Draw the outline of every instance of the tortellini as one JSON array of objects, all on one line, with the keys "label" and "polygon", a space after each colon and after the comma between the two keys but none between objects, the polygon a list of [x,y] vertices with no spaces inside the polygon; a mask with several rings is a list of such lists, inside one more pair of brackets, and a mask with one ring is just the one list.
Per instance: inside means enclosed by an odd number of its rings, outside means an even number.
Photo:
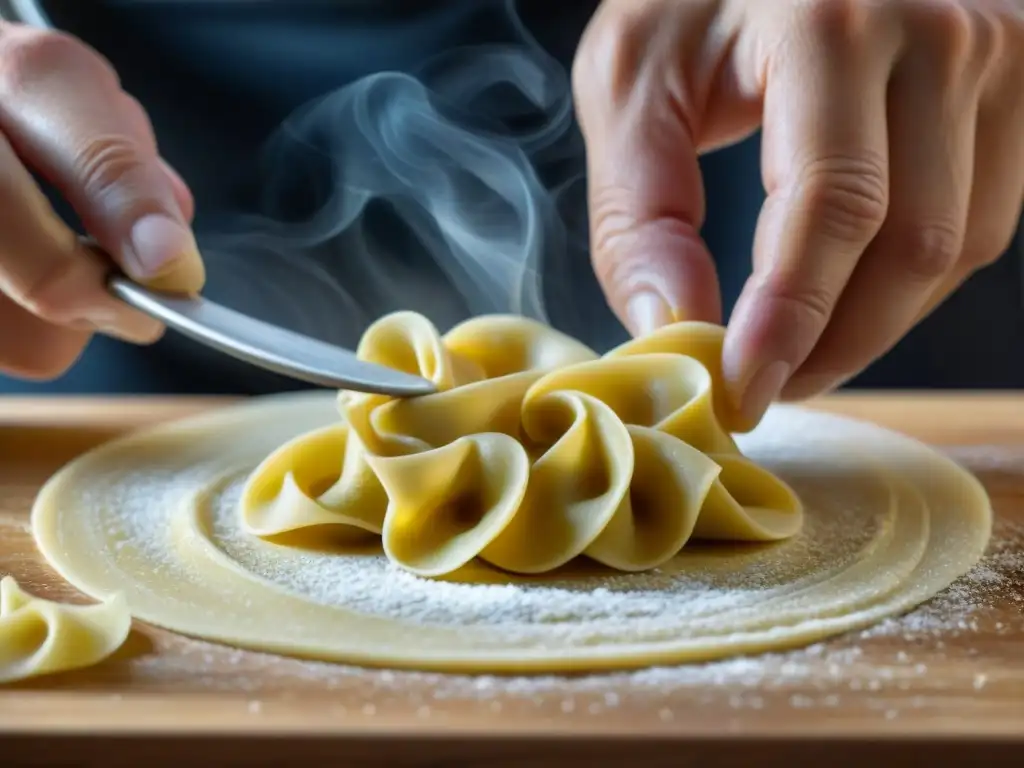
[{"label": "tortellini", "polygon": [[503,315],[472,318],[443,335],[422,315],[401,311],[380,319],[365,332],[357,351],[358,357],[432,379],[438,393],[407,399],[343,391],[337,397],[342,420],[287,443],[261,463],[247,480],[239,509],[247,532],[276,541],[298,531],[308,536],[380,537],[385,555],[396,565],[422,577],[445,577],[476,558],[516,575],[549,573],[582,556],[619,571],[652,570],[672,558],[691,540],[773,541],[798,533],[804,516],[800,500],[782,480],[742,456],[730,434],[742,425],[724,392],[720,364],[724,328],[684,321],[599,355],[583,344],[542,324],[523,318]]}]

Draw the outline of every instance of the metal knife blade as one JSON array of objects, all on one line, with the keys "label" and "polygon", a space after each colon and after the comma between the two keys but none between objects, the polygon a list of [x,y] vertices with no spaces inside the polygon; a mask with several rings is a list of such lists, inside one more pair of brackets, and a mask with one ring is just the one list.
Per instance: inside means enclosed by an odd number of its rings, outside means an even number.
[{"label": "metal knife blade", "polygon": [[319,386],[402,397],[419,396],[436,392],[435,384],[425,378],[361,360],[351,351],[265,322],[202,298],[151,291],[117,272],[108,277],[108,287],[112,294],[136,309],[156,319],[172,329],[202,344],[255,366]]}]

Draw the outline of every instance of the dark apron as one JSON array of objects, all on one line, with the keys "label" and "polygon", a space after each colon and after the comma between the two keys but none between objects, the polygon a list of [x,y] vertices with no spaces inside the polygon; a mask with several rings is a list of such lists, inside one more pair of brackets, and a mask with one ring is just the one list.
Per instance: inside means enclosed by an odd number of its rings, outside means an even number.
[{"label": "dark apron", "polygon": [[[605,305],[586,258],[582,145],[565,102],[566,75],[577,40],[595,3],[519,2],[522,29],[508,19],[502,0],[305,3],[66,0],[44,3],[55,25],[82,37],[109,58],[153,119],[163,154],[189,182],[197,201],[196,229],[209,266],[209,298],[329,341],[353,346],[368,321],[401,307],[424,312],[442,328],[481,311],[529,311],[541,296],[553,324],[601,350],[625,339],[624,332]],[[850,386],[889,387],[1018,387],[1024,385],[1024,322],[1019,234],[1009,255],[980,275]],[[25,383],[0,377],[0,392],[265,393],[304,386],[243,366],[170,333],[162,342],[145,349],[98,337],[67,376],[51,384]],[[704,235],[718,262],[726,306],[730,308],[749,272],[752,236],[762,199],[757,137],[702,159],[709,209]],[[512,269],[527,251],[538,259],[526,273]],[[462,170],[439,176],[455,156]],[[495,70],[514,83],[488,80]],[[347,192],[339,196],[339,173],[347,182]],[[533,49],[524,43],[524,30],[536,40]],[[473,59],[461,47],[478,46]],[[329,93],[329,101],[303,107]]]}]

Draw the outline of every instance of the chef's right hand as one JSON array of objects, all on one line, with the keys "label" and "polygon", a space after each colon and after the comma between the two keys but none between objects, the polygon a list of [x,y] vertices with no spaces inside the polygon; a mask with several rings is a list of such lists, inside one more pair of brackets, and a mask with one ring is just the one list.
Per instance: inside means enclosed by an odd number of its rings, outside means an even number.
[{"label": "chef's right hand", "polygon": [[60,220],[27,169],[31,169],[54,186],[75,210],[90,236],[131,278],[155,288],[196,293],[204,282],[204,269],[190,226],[194,203],[186,184],[159,156],[150,122],[140,105],[123,90],[110,64],[85,44],[64,34],[0,21],[0,372],[24,378],[49,379],[60,375],[75,362],[93,332],[100,331],[137,343],[150,343],[160,337],[163,327],[108,295],[103,278],[111,267],[108,258],[89,248]]}]

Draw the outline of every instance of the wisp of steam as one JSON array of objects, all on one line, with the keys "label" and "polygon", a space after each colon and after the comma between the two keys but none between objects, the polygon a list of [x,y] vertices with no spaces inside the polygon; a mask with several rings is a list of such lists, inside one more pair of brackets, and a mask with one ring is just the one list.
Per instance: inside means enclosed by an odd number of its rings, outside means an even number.
[{"label": "wisp of steam", "polygon": [[[618,326],[601,297],[587,255],[583,143],[574,121],[569,72],[540,46],[516,16],[513,0],[505,6],[520,42],[458,49],[435,58],[413,73],[384,72],[368,76],[299,109],[279,129],[266,147],[261,212],[237,217],[229,229],[202,243],[214,276],[229,267],[232,295],[248,292],[244,305],[225,296],[225,302],[273,322],[335,343],[353,346],[368,323],[387,312],[409,308],[429,316],[442,331],[467,317],[492,312],[516,313],[547,322],[599,348],[615,342]],[[313,201],[298,215],[295,207],[304,201]]]}]

